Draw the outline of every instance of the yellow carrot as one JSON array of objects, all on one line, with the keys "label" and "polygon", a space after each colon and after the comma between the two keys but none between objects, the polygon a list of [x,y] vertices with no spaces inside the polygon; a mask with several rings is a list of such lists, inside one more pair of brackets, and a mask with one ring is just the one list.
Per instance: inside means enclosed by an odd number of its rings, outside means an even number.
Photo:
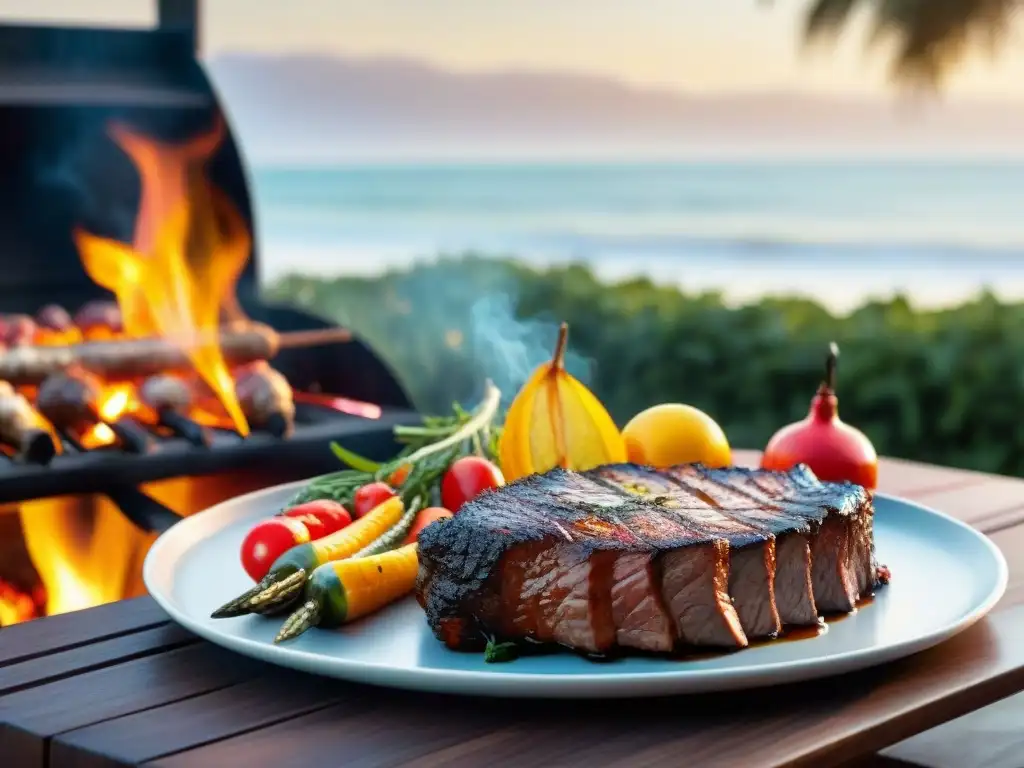
[{"label": "yellow carrot", "polygon": [[320,539],[292,547],[275,561],[264,578],[253,588],[213,612],[213,618],[224,618],[256,612],[262,613],[286,608],[299,597],[309,575],[321,565],[352,556],[378,539],[399,522],[403,515],[404,505],[401,497],[395,496],[383,502],[361,518],[344,528]]},{"label": "yellow carrot", "polygon": [[279,642],[296,637],[313,626],[337,627],[380,609],[411,592],[415,586],[418,569],[417,546],[415,542],[397,549],[366,557],[333,561],[318,567],[312,574],[306,585],[303,605],[286,620],[274,641]]}]

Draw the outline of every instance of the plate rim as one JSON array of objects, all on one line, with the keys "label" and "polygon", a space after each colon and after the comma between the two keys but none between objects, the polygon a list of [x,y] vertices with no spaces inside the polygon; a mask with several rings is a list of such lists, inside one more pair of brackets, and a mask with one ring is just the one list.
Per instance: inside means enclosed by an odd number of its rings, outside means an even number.
[{"label": "plate rim", "polygon": [[[873,497],[911,506],[939,519],[978,541],[991,559],[996,572],[994,584],[984,600],[956,622],[919,636],[881,647],[859,648],[812,660],[798,659],[722,669],[691,669],[627,672],[610,675],[599,672],[538,674],[525,672],[446,669],[429,667],[402,668],[385,663],[346,659],[292,648],[273,646],[259,640],[220,632],[176,607],[168,594],[151,586],[157,579],[154,570],[163,550],[187,534],[190,528],[226,509],[260,503],[262,498],[304,488],[310,480],[299,480],[234,496],[183,519],[156,539],[143,562],[143,580],[148,593],[175,623],[216,645],[263,662],[326,677],[408,690],[439,691],[499,697],[538,697],[579,698],[591,695],[623,697],[749,689],[769,685],[832,677],[852,671],[874,667],[933,648],[967,629],[989,614],[1003,597],[1008,585],[1008,566],[1004,555],[987,534],[948,514],[906,498],[882,492],[874,492]],[[194,546],[194,537],[186,545]],[[448,684],[439,688],[439,680]]]}]

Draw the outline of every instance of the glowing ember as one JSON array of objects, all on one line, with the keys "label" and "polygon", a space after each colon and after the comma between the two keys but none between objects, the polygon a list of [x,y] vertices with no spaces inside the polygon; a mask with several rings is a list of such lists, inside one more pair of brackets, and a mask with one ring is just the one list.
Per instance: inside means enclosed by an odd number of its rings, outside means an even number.
[{"label": "glowing ember", "polygon": [[30,595],[20,591],[0,578],[0,627],[8,626],[35,618],[39,613],[39,607]]},{"label": "glowing ember", "polygon": [[226,196],[212,186],[202,169],[223,138],[224,125],[219,122],[211,132],[180,146],[165,145],[118,126],[111,133],[135,164],[141,176],[142,195],[132,246],[79,231],[75,234],[82,261],[92,280],[114,292],[122,312],[125,334],[131,337],[161,336],[182,346],[200,376],[216,394],[239,434],[248,435],[249,427],[234,392],[234,384],[220,349],[218,332],[222,315],[238,316],[235,287],[249,254],[250,242],[246,226]]},{"label": "glowing ember", "polygon": [[[138,407],[138,401],[133,385],[125,383],[118,383],[105,386],[97,407],[98,412],[103,422],[114,422],[123,415],[134,412]],[[104,423],[100,423],[93,426],[79,438],[84,447],[91,449],[115,443],[117,438],[113,431]]]}]

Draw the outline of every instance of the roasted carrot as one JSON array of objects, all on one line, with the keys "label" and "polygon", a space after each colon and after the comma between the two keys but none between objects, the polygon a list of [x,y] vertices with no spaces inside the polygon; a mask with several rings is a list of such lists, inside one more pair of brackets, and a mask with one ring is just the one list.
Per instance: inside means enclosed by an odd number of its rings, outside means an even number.
[{"label": "roasted carrot", "polygon": [[[211,613],[213,618],[225,618],[252,613],[273,613],[284,609],[298,599],[309,575],[320,565],[350,557],[378,540],[403,518],[404,506],[401,498],[397,496],[388,499],[363,517],[346,527],[320,539],[292,547],[275,560],[266,575],[256,586]],[[395,543],[399,543],[403,537],[399,537]]]},{"label": "roasted carrot", "polygon": [[418,569],[417,544],[413,543],[397,549],[369,556],[335,561],[319,566],[313,573],[305,586],[303,604],[284,623],[274,642],[280,642],[296,637],[314,626],[331,628],[337,627],[378,610],[411,592],[415,585]]}]

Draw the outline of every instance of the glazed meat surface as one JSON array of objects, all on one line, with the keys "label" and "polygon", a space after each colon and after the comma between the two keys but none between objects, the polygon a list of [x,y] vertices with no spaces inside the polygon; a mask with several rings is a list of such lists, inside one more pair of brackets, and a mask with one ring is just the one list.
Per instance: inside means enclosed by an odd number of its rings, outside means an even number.
[{"label": "glazed meat surface", "polygon": [[858,485],[822,483],[804,466],[784,473],[735,468],[711,470],[700,465],[683,465],[664,470],[619,463],[580,473],[559,469],[525,478],[483,495],[465,505],[453,519],[420,533],[420,571],[415,593],[436,636],[452,649],[478,649],[489,639],[519,639],[563,645],[583,652],[601,654],[620,648],[662,653],[689,646],[743,649],[751,640],[774,637],[787,626],[817,624],[820,614],[852,611],[858,599],[874,590],[877,582],[870,495]]}]

